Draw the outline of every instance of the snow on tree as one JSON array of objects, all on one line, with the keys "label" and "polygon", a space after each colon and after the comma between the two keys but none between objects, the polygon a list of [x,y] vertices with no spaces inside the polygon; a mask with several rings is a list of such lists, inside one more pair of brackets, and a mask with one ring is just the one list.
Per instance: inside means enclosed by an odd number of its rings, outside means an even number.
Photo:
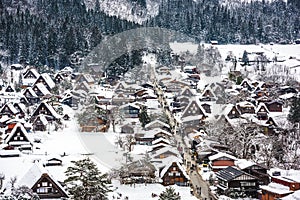
[{"label": "snow on tree", "polygon": [[132,151],[132,147],[135,142],[135,139],[133,135],[126,135],[125,140],[125,144],[128,149],[129,153],[130,152]]},{"label": "snow on tree", "polygon": [[176,193],[174,188],[170,187],[169,187],[159,195],[159,200],[180,200],[181,198],[179,194],[180,193]]},{"label": "snow on tree", "polygon": [[32,191],[33,190],[28,187],[28,186],[22,185],[24,186],[20,186],[16,188],[13,188],[12,191],[12,196],[19,200],[38,200],[40,199],[38,195]]},{"label": "snow on tree", "polygon": [[107,199],[107,193],[111,191],[109,187],[109,182],[106,174],[101,174],[95,163],[90,160],[90,158],[86,158],[78,161],[71,161],[73,166],[67,168],[67,171],[65,172],[67,179],[63,182],[65,182],[68,188],[69,193],[72,195],[72,199],[79,200],[102,200]]},{"label": "snow on tree", "polygon": [[289,112],[288,119],[291,122],[295,124],[296,123],[300,123],[300,97],[296,97],[293,101]]},{"label": "snow on tree", "polygon": [[248,65],[249,64],[249,60],[248,53],[246,50],[244,50],[242,58],[242,63],[243,61],[244,65]]},{"label": "snow on tree", "polygon": [[141,123],[143,128],[144,128],[146,124],[148,124],[151,120],[147,112],[147,108],[145,107],[143,107],[140,112],[139,115],[139,119]]},{"label": "snow on tree", "polygon": [[258,125],[248,122],[247,123],[238,119],[234,119],[237,120],[234,125],[230,125],[227,123],[225,123],[221,120],[217,122],[213,123],[207,123],[206,128],[207,135],[215,138],[215,139],[223,144],[228,146],[233,154],[239,158],[249,159],[252,155],[253,151],[253,146],[257,144],[260,139],[261,139],[262,133]]}]

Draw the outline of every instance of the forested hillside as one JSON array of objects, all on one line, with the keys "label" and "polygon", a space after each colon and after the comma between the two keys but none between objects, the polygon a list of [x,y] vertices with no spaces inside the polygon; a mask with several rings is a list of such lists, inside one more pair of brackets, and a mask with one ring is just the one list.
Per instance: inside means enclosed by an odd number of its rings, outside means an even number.
[{"label": "forested hillside", "polygon": [[[38,66],[46,65],[56,69],[69,65],[74,65],[101,41],[105,36],[142,26],[157,26],[179,31],[199,41],[217,40],[221,43],[266,43],[270,42],[289,43],[300,37],[299,32],[300,27],[299,18],[299,0],[291,0],[287,3],[281,0],[268,1],[262,0],[249,3],[243,2],[233,4],[227,3],[221,3],[217,0],[142,0],[115,0],[111,1],[99,0],[39,0],[35,1],[29,0],[18,1],[14,0],[0,0],[0,62],[7,64],[25,62]],[[127,12],[124,16],[116,11],[117,4],[131,6],[131,11],[134,16],[140,15],[144,16],[143,20],[129,17]],[[156,15],[151,5],[159,5]]]}]

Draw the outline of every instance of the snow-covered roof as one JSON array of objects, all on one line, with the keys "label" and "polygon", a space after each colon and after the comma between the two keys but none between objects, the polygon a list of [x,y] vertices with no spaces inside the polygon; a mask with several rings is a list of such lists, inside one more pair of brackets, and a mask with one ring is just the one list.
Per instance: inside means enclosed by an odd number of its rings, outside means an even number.
[{"label": "snow-covered roof", "polygon": [[243,159],[239,159],[235,161],[235,165],[242,170],[254,165],[255,165],[255,162],[249,160]]},{"label": "snow-covered roof", "polygon": [[48,73],[45,73],[41,74],[39,78],[37,79],[42,78],[51,89],[54,87],[55,87],[55,83],[54,82]]},{"label": "snow-covered roof", "polygon": [[296,200],[300,199],[300,190],[296,190],[298,191],[294,191],[294,193],[281,198],[281,200]]},{"label": "snow-covered roof", "polygon": [[[36,77],[36,78],[34,79],[36,80],[37,77],[38,78],[40,75],[36,69],[32,67],[26,71],[23,75],[24,77],[30,72]],[[27,78],[23,78],[25,79]]]},{"label": "snow-covered roof", "polygon": [[170,128],[171,127],[167,124],[157,119],[145,125],[145,128],[147,128],[151,126],[156,123],[160,124],[162,127]]},{"label": "snow-covered roof", "polygon": [[[45,115],[43,114],[41,114],[38,116],[40,120],[43,124],[43,125],[47,125],[48,124],[48,120],[47,120]],[[37,117],[36,119],[38,119]]]},{"label": "snow-covered roof", "polygon": [[260,109],[264,108],[264,111],[268,113],[269,113],[269,111],[267,107],[264,103],[261,102],[261,104],[260,102],[255,111],[255,113],[257,113],[261,110]]},{"label": "snow-covered roof", "polygon": [[47,174],[62,191],[66,194],[68,194],[67,193],[60,184],[61,183],[58,183],[56,179],[52,177],[49,173],[45,168],[41,166],[36,163],[33,164],[33,165],[17,183],[17,185],[25,185],[29,187],[29,188],[33,187],[36,182],[41,178],[43,174]]},{"label": "snow-covered roof", "polygon": [[9,102],[3,106],[1,110],[2,111],[3,110],[6,105],[10,111],[14,114],[17,114],[18,112],[18,110],[14,107],[12,103]]},{"label": "snow-covered roof", "polygon": [[49,95],[47,94],[52,94],[50,92],[43,83],[36,83],[35,85],[44,96]]},{"label": "snow-covered roof", "polygon": [[168,140],[163,138],[159,138],[157,139],[153,141],[152,140],[152,145],[158,144],[162,142],[169,144],[172,143]]},{"label": "snow-covered roof", "polygon": [[172,165],[174,162],[175,162],[178,167],[183,174],[186,179],[190,180],[189,176],[187,174],[185,169],[181,164],[179,161],[173,160],[175,161],[170,160],[169,161],[162,170],[160,174],[160,178],[161,178],[165,175],[168,170]]},{"label": "snow-covered roof", "polygon": [[145,132],[144,137],[147,138],[154,138],[158,133],[162,133],[170,137],[173,135],[171,133],[159,128],[154,128],[156,129],[152,129]]},{"label": "snow-covered roof", "polygon": [[[292,182],[290,183],[295,182],[300,183],[300,170],[293,170],[295,169],[286,170],[274,168],[271,168],[268,172],[270,176],[275,178],[278,179],[282,180],[286,182]],[[274,171],[279,172],[280,172],[280,175],[278,176],[273,176],[273,172],[276,172]]]},{"label": "snow-covered roof", "polygon": [[222,157],[225,157],[233,160],[237,160],[238,159],[234,156],[228,154],[226,153],[220,152],[216,154],[209,157],[210,162],[211,161],[216,160]]},{"label": "snow-covered roof", "polygon": [[32,87],[27,87],[23,92],[24,95],[27,90],[29,92],[31,96],[36,97],[38,97],[34,91],[33,91]]},{"label": "snow-covered roof", "polygon": [[170,152],[171,152],[179,157],[181,157],[180,153],[173,147],[166,147],[162,148],[156,151],[155,152],[153,155],[153,157],[164,153],[169,151]]},{"label": "snow-covered roof", "polygon": [[50,112],[53,116],[54,117],[58,119],[59,118],[61,118],[61,115],[60,115],[55,111],[53,107],[46,102],[44,101],[45,102],[41,102],[41,104],[37,107],[33,113],[35,113],[40,106],[45,105],[45,106]]},{"label": "snow-covered roof", "polygon": [[20,156],[21,154],[21,152],[17,149],[13,150],[0,150],[0,157],[5,156]]},{"label": "snow-covered roof", "polygon": [[288,186],[286,186],[276,183],[271,182],[269,185],[264,185],[259,187],[263,190],[265,190],[271,192],[275,194],[289,194],[294,192],[292,190],[291,192]]},{"label": "snow-covered roof", "polygon": [[[5,141],[7,144],[9,140],[10,142],[10,140],[14,135],[18,128],[20,128],[21,132],[23,132],[26,138],[27,136],[27,132],[23,125],[21,123],[17,123],[9,134],[5,139]],[[27,139],[28,141],[28,138]]]},{"label": "snow-covered roof", "polygon": [[241,101],[243,102],[238,102],[237,105],[241,107],[251,107],[255,108],[255,107],[251,102],[245,101]]}]

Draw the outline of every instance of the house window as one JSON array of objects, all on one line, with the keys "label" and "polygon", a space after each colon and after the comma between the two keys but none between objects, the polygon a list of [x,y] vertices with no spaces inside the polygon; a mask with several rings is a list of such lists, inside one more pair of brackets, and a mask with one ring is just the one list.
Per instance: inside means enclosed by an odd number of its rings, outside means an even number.
[{"label": "house window", "polygon": [[47,188],[43,187],[41,187],[37,189],[37,193],[47,193]]},{"label": "house window", "polygon": [[44,187],[47,186],[47,182],[42,182],[42,186]]},{"label": "house window", "polygon": [[250,186],[255,186],[256,185],[255,182],[240,182],[241,187],[244,187],[247,186],[245,187]]}]

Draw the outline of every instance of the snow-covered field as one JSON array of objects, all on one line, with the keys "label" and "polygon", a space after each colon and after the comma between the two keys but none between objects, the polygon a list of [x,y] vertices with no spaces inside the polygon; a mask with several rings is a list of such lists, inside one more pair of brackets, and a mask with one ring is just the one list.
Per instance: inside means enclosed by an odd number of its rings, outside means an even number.
[{"label": "snow-covered field", "polygon": [[[276,44],[272,45],[268,44],[250,45],[228,44],[226,45],[215,45],[214,47],[218,48],[221,54],[222,58],[224,58],[225,59],[228,54],[229,51],[233,51],[231,52],[238,57],[242,57],[244,50],[248,52],[263,52],[268,56],[272,57],[275,54],[285,57],[287,59],[290,57],[295,57],[299,59],[300,59],[300,45],[282,45]],[[173,42],[175,43],[170,43],[170,46],[174,53],[178,53],[188,51],[192,53],[197,53],[197,49],[198,45],[190,42],[183,43]],[[210,44],[205,44],[204,43],[205,47],[211,46]]]},{"label": "snow-covered field", "polygon": [[[256,59],[258,53],[263,53],[269,61],[274,61],[276,56],[277,62],[272,62],[267,64],[266,69],[266,74],[273,74],[286,76],[285,68],[289,69],[288,75],[295,78],[294,79],[300,82],[300,45],[296,45],[292,44],[288,45],[270,44],[248,45],[229,44],[227,45],[213,45],[213,47],[218,49],[226,67],[224,71],[222,68],[222,74],[228,72],[230,67],[233,65],[231,61],[225,62],[226,57],[230,54],[236,57],[238,60],[242,58],[244,51],[247,51],[249,58]],[[175,42],[169,44],[174,53],[179,54],[188,51],[193,54],[196,54],[198,45],[190,42],[184,43],[179,43]],[[237,70],[251,72],[253,76],[257,75],[258,71],[256,71],[255,63],[251,66],[241,67],[240,63],[237,64]],[[212,46],[211,44],[204,44],[205,48]]]},{"label": "snow-covered field", "polygon": [[[152,197],[152,193],[158,195],[162,192],[167,188],[160,184],[151,184],[143,185],[145,184],[127,185],[121,185],[118,181],[114,181],[113,184],[116,188],[115,192],[113,194],[109,194],[109,198],[113,200],[113,196],[117,198],[117,193],[123,194],[122,195],[122,197],[128,196],[128,200],[158,200],[159,198],[158,196],[156,197]],[[191,195],[190,192],[189,187],[181,187],[174,185],[175,186],[170,186],[174,188],[177,193],[178,191],[180,195],[182,200],[196,200],[197,198]]]}]

